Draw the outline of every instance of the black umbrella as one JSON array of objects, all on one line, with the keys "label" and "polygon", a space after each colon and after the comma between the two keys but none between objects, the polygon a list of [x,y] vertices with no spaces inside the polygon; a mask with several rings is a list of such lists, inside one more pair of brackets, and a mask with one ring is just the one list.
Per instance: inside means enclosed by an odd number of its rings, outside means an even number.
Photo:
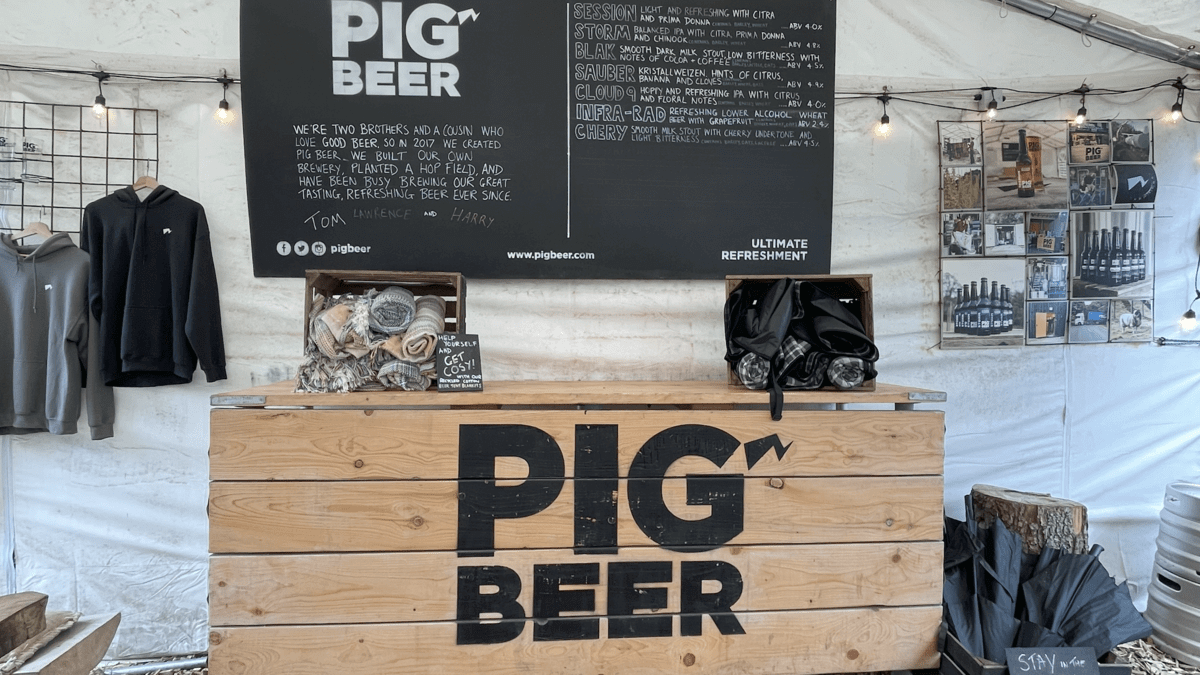
[{"label": "black umbrella", "polygon": [[1046,549],[1039,555],[1023,554],[1021,536],[1011,532],[998,519],[990,529],[977,527],[968,495],[966,523],[947,517],[944,537],[945,555],[944,612],[951,631],[970,652],[1001,664],[1006,663],[1005,647],[1092,647],[1101,655],[1119,644],[1151,635],[1151,627],[1134,607],[1125,584],[1117,585],[1097,558],[1102,549],[1097,545],[1087,554],[1068,554],[1056,549]]}]

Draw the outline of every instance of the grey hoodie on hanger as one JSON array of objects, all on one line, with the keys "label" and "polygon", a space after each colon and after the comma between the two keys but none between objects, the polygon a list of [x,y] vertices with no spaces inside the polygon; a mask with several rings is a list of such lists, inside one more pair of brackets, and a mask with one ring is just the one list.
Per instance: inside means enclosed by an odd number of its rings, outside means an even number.
[{"label": "grey hoodie on hanger", "polygon": [[0,434],[22,434],[46,431],[56,434],[76,434],[81,402],[81,388],[86,384],[88,418],[93,441],[113,436],[114,407],[112,389],[102,383],[98,367],[87,366],[100,363],[95,341],[88,338],[98,330],[88,308],[89,256],[75,245],[67,233],[57,233],[39,245],[18,245],[9,234],[0,234],[0,321],[10,325],[12,330],[0,329]]}]

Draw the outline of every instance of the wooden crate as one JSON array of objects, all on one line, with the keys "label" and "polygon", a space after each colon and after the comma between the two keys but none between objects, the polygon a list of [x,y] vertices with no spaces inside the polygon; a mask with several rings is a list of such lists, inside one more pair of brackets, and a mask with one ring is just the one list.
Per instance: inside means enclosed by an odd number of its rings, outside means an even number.
[{"label": "wooden crate", "polygon": [[[895,404],[896,410],[803,410],[774,423],[760,410],[727,410],[745,394],[719,382],[498,383],[485,410],[478,400],[452,393],[416,399],[388,391],[342,396],[288,393],[286,387],[262,387],[215,397],[210,429],[210,675],[386,674],[479,671],[497,674],[747,675],[859,672],[936,667],[941,618],[943,413],[912,410],[913,401],[938,400],[937,393],[882,385],[880,392],[830,392],[830,400]],[[820,399],[822,392],[788,392],[791,401]]]},{"label": "wooden crate", "polygon": [[304,340],[307,345],[310,318],[313,308],[331,297],[347,293],[360,294],[372,289],[381,290],[391,286],[405,287],[416,296],[433,295],[441,297],[446,303],[445,333],[466,333],[466,281],[460,273],[318,270],[307,270],[304,306]]},{"label": "wooden crate", "polygon": [[[944,651],[939,668],[939,675],[1009,675],[1009,667],[981,657],[976,656],[966,649],[954,635],[947,633],[944,646]],[[1132,675],[1132,665],[1115,656],[1112,652],[1107,652],[1098,659],[1099,675]]]},{"label": "wooden crate", "polygon": [[[801,275],[789,277],[796,280],[812,283],[820,289],[836,298],[861,320],[866,334],[873,342],[874,338],[872,302],[872,275]],[[730,275],[726,278],[726,297],[743,284],[761,284],[765,288],[784,277],[767,275]],[[727,376],[729,384],[740,387],[743,385],[732,364],[727,364]],[[853,390],[871,391],[875,389],[875,380],[871,378]],[[825,387],[830,390],[835,388]]]}]

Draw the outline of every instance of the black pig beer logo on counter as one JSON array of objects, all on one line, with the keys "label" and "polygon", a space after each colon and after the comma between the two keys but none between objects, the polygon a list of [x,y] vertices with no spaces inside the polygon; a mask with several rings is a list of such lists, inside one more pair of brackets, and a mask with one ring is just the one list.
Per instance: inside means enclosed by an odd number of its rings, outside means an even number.
[{"label": "black pig beer logo on counter", "polygon": [[[604,592],[607,600],[607,638],[670,637],[674,631],[673,615],[636,613],[666,609],[668,593],[665,587],[643,587],[639,584],[678,584],[680,635],[701,636],[704,616],[709,616],[722,636],[746,633],[731,608],[743,594],[743,576],[736,566],[722,560],[681,560],[679,580],[673,579],[673,561],[608,561],[606,589],[565,588],[600,584],[600,563],[534,564],[532,579],[523,579],[515,570],[501,565],[459,566],[457,576],[457,644],[498,644],[517,638],[531,622],[534,641],[600,639],[600,617],[577,614],[596,610],[596,592]],[[458,557],[491,557],[495,548],[495,524],[498,519],[521,519],[543,511],[558,499],[567,480],[564,455],[554,437],[529,425],[463,425],[459,427],[459,501],[457,541]],[[671,465],[684,457],[701,457],[721,469],[743,444],[724,430],[704,425],[679,425],[654,434],[636,453],[628,470],[626,496],[631,515],[640,531],[664,550],[695,553],[719,548],[744,531],[745,485],[743,474],[688,474],[685,479],[687,504],[709,506],[709,515],[697,521],[678,518],[664,500],[664,480]],[[577,556],[618,553],[618,425],[575,425],[573,549]],[[529,477],[517,485],[499,484],[495,469],[497,457],[519,458],[529,466]],[[748,468],[752,467],[772,448],[781,460],[790,446],[774,435],[744,443]],[[524,582],[533,584],[532,607],[526,608],[519,600]]]},{"label": "black pig beer logo on counter", "polygon": [[[383,1],[379,10],[364,0],[331,0],[332,68],[333,95],[402,96],[461,96],[456,86],[460,75],[457,66],[443,61],[459,53],[460,26],[476,19],[480,15],[473,9],[457,11],[442,3],[410,4],[410,12],[405,16],[403,2]],[[350,44],[372,40],[380,35],[379,59],[360,61],[350,59]],[[405,48],[409,49],[419,60],[409,57]]]}]

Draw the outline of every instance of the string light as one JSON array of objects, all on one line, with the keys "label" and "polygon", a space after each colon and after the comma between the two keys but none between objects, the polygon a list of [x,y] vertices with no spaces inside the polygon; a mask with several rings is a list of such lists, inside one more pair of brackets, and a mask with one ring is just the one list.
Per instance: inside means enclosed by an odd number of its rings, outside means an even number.
[{"label": "string light", "polygon": [[1182,78],[1178,78],[1176,82],[1172,85],[1178,90],[1177,99],[1171,109],[1170,118],[1171,122],[1177,122],[1181,120],[1183,116],[1183,101],[1185,88]]},{"label": "string light", "polygon": [[1194,283],[1195,296],[1187,309],[1180,319],[1179,324],[1182,331],[1186,332],[1190,332],[1196,329],[1197,325],[1197,319],[1195,310],[1193,308],[1197,300],[1200,300],[1200,259],[1198,259]]},{"label": "string light", "polygon": [[92,110],[96,117],[104,117],[107,111],[106,100],[103,94],[103,89],[102,85],[105,80],[109,79],[110,75],[101,70],[90,74],[97,78],[99,93],[95,98]]},{"label": "string light", "polygon": [[1086,94],[1090,89],[1084,84],[1076,91],[1081,94],[1080,103],[1081,101],[1081,106],[1078,110],[1075,119],[1075,125],[1082,125],[1087,121]]},{"label": "string light", "polygon": [[883,103],[883,113],[878,124],[875,129],[875,136],[882,138],[886,138],[891,134],[891,130],[890,118],[887,113],[887,105],[891,98],[887,93],[876,98]]},{"label": "string light", "polygon": [[226,71],[222,69],[221,77],[217,78],[217,82],[221,83],[223,88],[222,97],[214,114],[215,119],[222,124],[231,124],[234,120],[234,114],[229,105],[227,98],[227,93],[228,87],[235,81],[226,76]]},{"label": "string light", "polygon": [[987,115],[988,119],[993,119],[997,116],[998,110],[998,105],[994,98],[989,103],[987,107]]}]

